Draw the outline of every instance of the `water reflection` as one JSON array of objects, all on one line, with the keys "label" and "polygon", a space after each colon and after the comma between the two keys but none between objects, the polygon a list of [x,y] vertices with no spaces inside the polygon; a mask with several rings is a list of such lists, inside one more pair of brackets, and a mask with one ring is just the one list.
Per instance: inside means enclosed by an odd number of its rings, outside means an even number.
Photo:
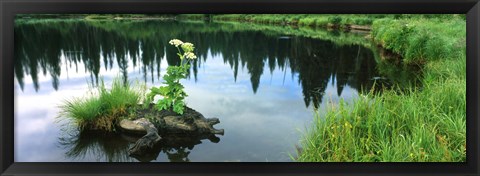
[{"label": "water reflection", "polygon": [[[146,82],[159,82],[161,75],[161,60],[165,57],[169,66],[179,64],[175,48],[168,46],[168,41],[173,38],[178,38],[195,43],[198,58],[192,65],[192,69],[189,75],[197,80],[199,69],[206,60],[209,52],[214,56],[221,55],[224,63],[229,65],[236,82],[239,69],[245,68],[249,74],[252,92],[256,93],[261,85],[260,81],[264,71],[264,66],[268,66],[270,74],[277,69],[298,76],[301,85],[305,103],[307,107],[312,103],[316,107],[320,104],[329,78],[333,75],[336,82],[338,95],[342,94],[343,88],[347,85],[357,90],[369,90],[373,84],[372,78],[376,74],[374,57],[372,51],[361,46],[349,45],[340,46],[331,42],[302,37],[291,36],[287,37],[272,32],[238,29],[233,25],[210,23],[206,24],[150,21],[58,21],[38,22],[18,21],[15,26],[15,76],[21,89],[24,89],[24,77],[31,76],[35,90],[39,91],[38,74],[50,74],[52,86],[57,91],[61,85],[59,78],[63,68],[67,72],[78,72],[79,66],[84,66],[86,71],[90,74],[91,81],[98,83],[100,69],[111,70],[114,64],[118,65],[120,74],[127,80],[129,65],[133,65],[134,69],[140,69]],[[332,35],[339,35],[332,31]]]},{"label": "water reflection", "polygon": [[91,157],[93,156],[92,160],[97,161],[114,162],[112,161],[121,162],[129,162],[134,161],[128,155],[129,141],[123,139],[121,135],[117,134],[107,133],[83,132],[74,135],[66,135],[59,139],[60,146],[67,150],[65,154],[66,157],[73,160],[83,160],[87,157]]},{"label": "water reflection", "polygon": [[[59,138],[59,145],[66,150],[65,156],[70,160],[77,161],[87,160],[101,162],[130,162],[134,161],[147,162],[154,161],[158,159],[167,159],[171,162],[188,162],[191,160],[187,157],[193,149],[195,145],[201,144],[203,140],[208,140],[213,143],[217,143],[221,140],[214,135],[194,136],[184,136],[180,135],[164,136],[162,138],[151,150],[140,155],[129,156],[128,149],[142,136],[129,135],[121,133],[102,133],[91,131],[85,131],[73,135],[69,134],[63,134],[63,137]],[[163,153],[167,158],[158,156]]]}]

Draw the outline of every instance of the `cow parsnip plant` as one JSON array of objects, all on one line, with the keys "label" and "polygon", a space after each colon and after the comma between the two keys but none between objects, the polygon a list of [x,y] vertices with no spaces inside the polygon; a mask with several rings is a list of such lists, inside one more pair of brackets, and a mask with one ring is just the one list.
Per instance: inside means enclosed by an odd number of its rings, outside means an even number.
[{"label": "cow parsnip plant", "polygon": [[180,82],[181,79],[185,79],[187,75],[188,70],[190,67],[189,63],[193,60],[197,58],[194,52],[194,44],[187,42],[183,42],[177,39],[173,39],[168,43],[174,46],[178,49],[177,55],[179,56],[181,61],[179,66],[168,66],[167,72],[163,77],[165,86],[156,87],[152,87],[146,97],[148,103],[152,102],[157,95],[163,96],[163,99],[159,99],[156,103],[156,107],[159,111],[172,109],[175,113],[183,114],[185,105],[184,101],[187,96],[184,90],[184,86]]}]

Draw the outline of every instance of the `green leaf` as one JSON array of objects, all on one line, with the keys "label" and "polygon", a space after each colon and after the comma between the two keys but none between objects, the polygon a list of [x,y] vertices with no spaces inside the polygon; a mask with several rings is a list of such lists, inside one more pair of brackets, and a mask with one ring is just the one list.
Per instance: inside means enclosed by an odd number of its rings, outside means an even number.
[{"label": "green leaf", "polygon": [[153,101],[154,98],[157,94],[153,92],[151,92],[147,94],[146,97],[147,101],[149,102]]},{"label": "green leaf", "polygon": [[181,114],[183,114],[184,107],[184,103],[180,101],[178,103],[177,101],[174,105],[174,106],[173,110],[178,113]]},{"label": "green leaf", "polygon": [[159,91],[158,91],[160,95],[164,96],[168,94],[169,90],[169,88],[164,86],[160,87]]},{"label": "green leaf", "polygon": [[153,87],[149,89],[151,90],[149,91],[154,92],[158,91],[158,88],[157,87]]}]

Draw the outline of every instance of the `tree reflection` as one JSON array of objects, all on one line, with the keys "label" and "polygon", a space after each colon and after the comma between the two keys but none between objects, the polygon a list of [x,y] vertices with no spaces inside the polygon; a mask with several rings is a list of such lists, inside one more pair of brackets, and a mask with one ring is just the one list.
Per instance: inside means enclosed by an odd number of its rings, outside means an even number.
[{"label": "tree reflection", "polygon": [[234,26],[226,24],[208,23],[188,23],[153,21],[60,21],[17,21],[15,25],[15,77],[23,91],[25,78],[28,74],[33,81],[34,90],[39,90],[38,74],[50,74],[53,88],[58,89],[60,85],[59,77],[63,70],[73,72],[73,64],[77,73],[79,65],[84,65],[85,69],[90,75],[92,82],[98,83],[100,69],[111,70],[116,63],[122,76],[127,80],[129,63],[135,68],[140,67],[145,82],[149,81],[154,82],[160,79],[160,67],[162,58],[166,57],[167,65],[178,65],[179,63],[175,48],[167,46],[167,42],[174,37],[195,43],[198,59],[192,65],[193,73],[189,73],[189,79],[192,75],[197,80],[198,69],[206,60],[209,54],[222,56],[224,63],[228,64],[232,70],[235,82],[240,68],[245,68],[250,76],[252,90],[255,94],[261,86],[261,78],[264,73],[264,67],[268,68],[271,73],[277,69],[286,73],[288,71],[297,76],[303,92],[306,107],[312,103],[316,106],[320,104],[330,78],[334,77],[338,95],[340,95],[346,85],[357,90],[369,90],[373,84],[371,78],[376,75],[374,56],[371,50],[357,45],[345,45],[341,46],[331,42],[303,37],[287,36],[267,31],[250,30],[246,28],[238,29]]},{"label": "tree reflection", "polygon": [[135,160],[128,156],[128,151],[130,142],[122,138],[121,134],[109,133],[103,133],[83,131],[73,135],[66,135],[58,140],[61,147],[65,148],[68,151],[64,154],[67,158],[75,160],[90,160],[106,162],[131,162]]}]

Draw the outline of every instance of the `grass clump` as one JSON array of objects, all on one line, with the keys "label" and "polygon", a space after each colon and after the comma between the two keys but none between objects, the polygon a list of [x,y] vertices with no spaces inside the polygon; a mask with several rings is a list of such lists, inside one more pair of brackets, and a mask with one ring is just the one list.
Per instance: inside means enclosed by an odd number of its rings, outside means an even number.
[{"label": "grass clump", "polygon": [[73,121],[80,130],[98,130],[110,132],[115,131],[115,125],[120,117],[127,114],[127,107],[138,104],[141,100],[144,90],[140,89],[140,86],[132,87],[129,82],[124,82],[118,78],[114,78],[110,89],[107,89],[102,79],[100,86],[94,88],[90,88],[90,96],[83,97],[64,100],[64,101],[60,107],[60,118],[67,119]]}]

